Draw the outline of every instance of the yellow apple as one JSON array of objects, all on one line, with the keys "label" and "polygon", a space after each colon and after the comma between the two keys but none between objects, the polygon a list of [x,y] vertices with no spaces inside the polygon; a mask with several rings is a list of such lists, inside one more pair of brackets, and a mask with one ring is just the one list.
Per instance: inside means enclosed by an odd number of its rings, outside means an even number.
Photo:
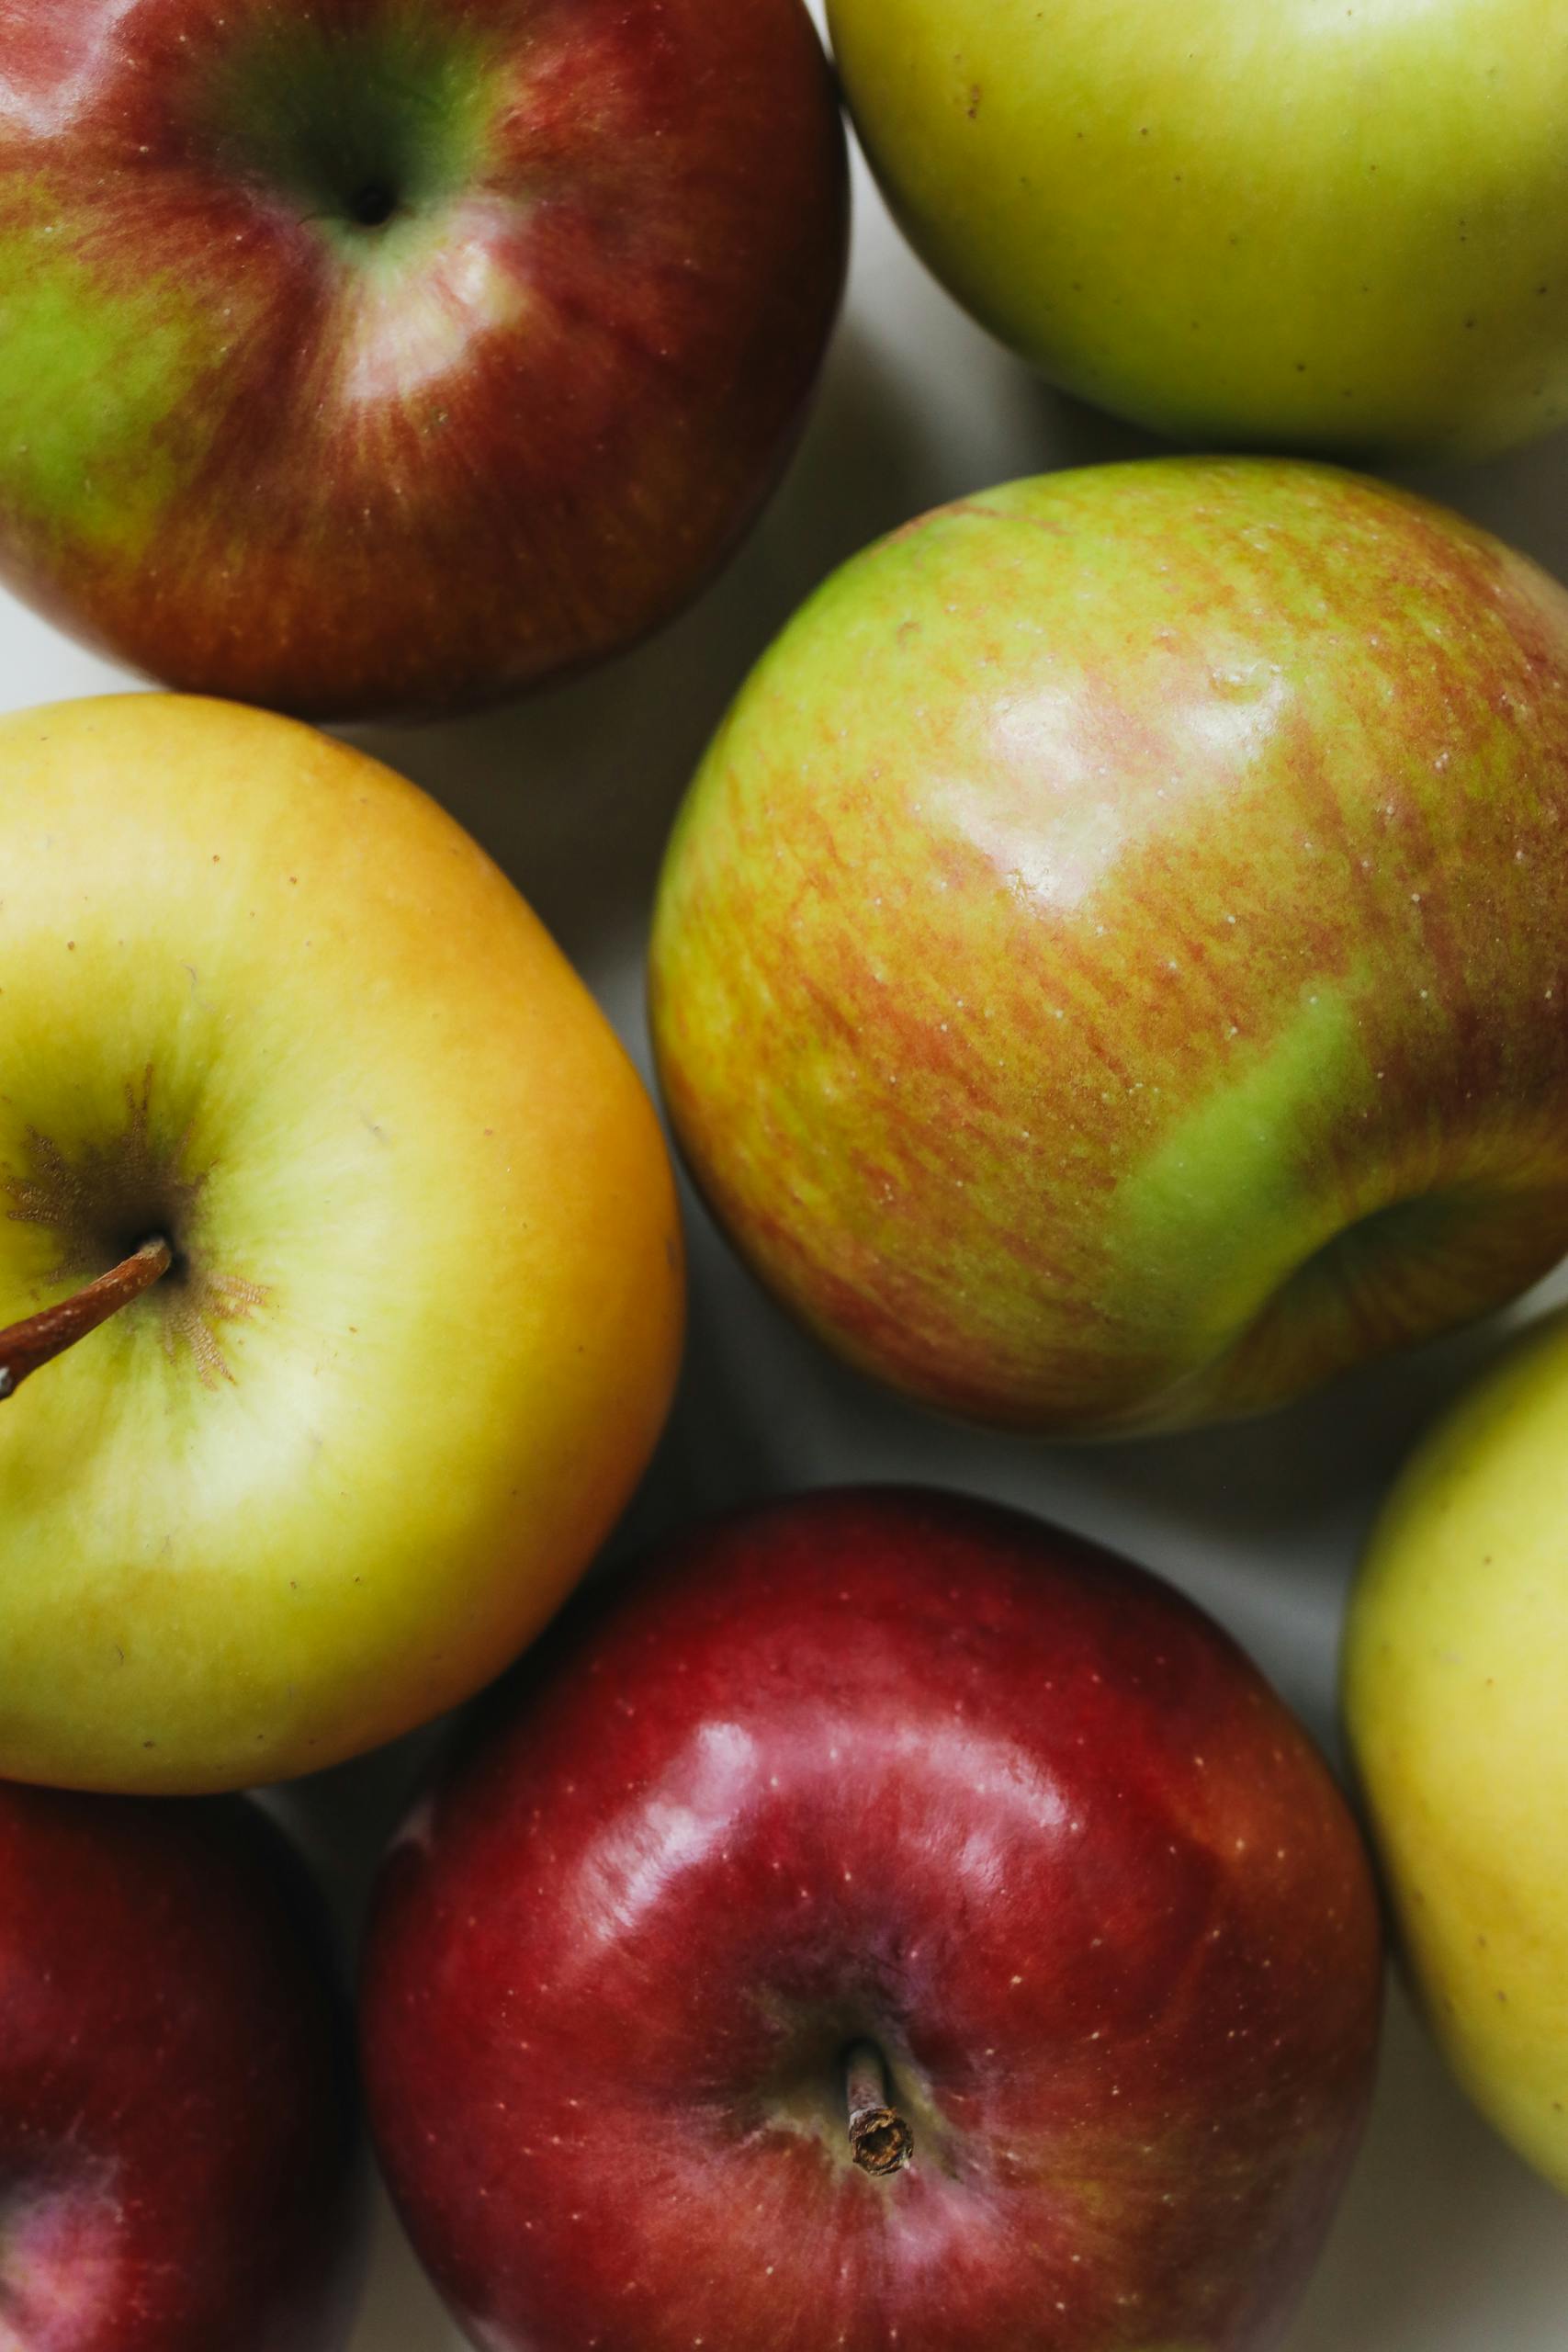
[{"label": "yellow apple", "polygon": [[1555,1318],[1517,1344],[1420,1447],[1383,1510],[1351,1605],[1346,1655],[1345,1692],[1348,1729],[1416,1984],[1435,2033],[1466,2087],[1496,2127],[1555,2185],[1568,2192],[1568,1319]]},{"label": "yellow apple", "polygon": [[1568,52],[1557,0],[827,0],[837,66],[860,136],[894,209],[926,263],[972,312],[1066,390],[1181,440],[1356,454],[1484,456],[1534,437],[1568,419]]},{"label": "yellow apple", "polygon": [[494,1675],[556,1609],[622,1507],[663,1422],[683,1317],[682,1254],[669,1160],[647,1094],[587,991],[508,881],[436,805],[373,761],[301,727],[243,707],[176,697],[126,696],[28,712],[0,725],[0,1325],[47,1309],[156,1235],[174,1251],[167,1274],[0,1404],[0,1776],[73,1786],[180,1792],[274,1779],[344,1758],[434,1715]]}]

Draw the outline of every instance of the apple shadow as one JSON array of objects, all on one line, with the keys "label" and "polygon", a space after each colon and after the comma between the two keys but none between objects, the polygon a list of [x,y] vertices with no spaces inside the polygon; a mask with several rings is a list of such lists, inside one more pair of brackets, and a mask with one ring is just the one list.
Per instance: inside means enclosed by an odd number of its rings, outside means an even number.
[{"label": "apple shadow", "polygon": [[1568,435],[1560,429],[1542,442],[1532,443],[1484,463],[1409,466],[1387,469],[1389,478],[1423,495],[1454,508],[1537,561],[1561,580],[1568,578],[1568,504],[1558,495],[1542,493],[1548,480],[1542,459],[1568,449]]},{"label": "apple shadow", "polygon": [[[364,726],[346,730],[353,740],[431,791],[487,848],[516,883],[570,956],[597,982],[607,961],[639,950],[665,841],[677,807],[707,741],[752,663],[800,603],[842,560],[930,502],[927,487],[937,460],[931,427],[877,343],[851,326],[836,339],[800,446],[774,497],[728,564],[694,605],[636,649],[590,673],[537,695],[465,718],[414,726]],[[608,1006],[629,1030],[626,1005]]]},{"label": "apple shadow", "polygon": [[1562,2315],[1552,2301],[1564,2228],[1562,2200],[1495,2135],[1457,2088],[1401,1989],[1391,1987],[1376,2098],[1369,2132],[1326,2252],[1286,2341],[1284,2352],[1459,2352],[1496,2344],[1498,2280],[1507,2279],[1535,2304],[1508,2310],[1512,2325],[1528,2342],[1555,2341]]},{"label": "apple shadow", "polygon": [[446,2313],[412,2249],[383,2186],[378,2181],[371,2221],[371,2263],[367,2290],[360,2305],[356,2328],[349,2342],[348,2352],[468,2352],[468,2342]]}]

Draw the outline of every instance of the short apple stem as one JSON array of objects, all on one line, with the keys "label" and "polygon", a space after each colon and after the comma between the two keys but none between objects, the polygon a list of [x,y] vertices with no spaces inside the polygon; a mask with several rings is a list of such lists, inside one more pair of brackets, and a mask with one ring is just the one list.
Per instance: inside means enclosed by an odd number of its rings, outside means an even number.
[{"label": "short apple stem", "polygon": [[0,1401],[11,1396],[27,1377],[79,1340],[154,1284],[170,1267],[174,1255],[167,1241],[158,1237],[146,1242],[113,1270],[92,1282],[70,1298],[30,1317],[0,1329]]},{"label": "short apple stem", "polygon": [[847,2051],[844,2061],[849,2143],[854,2164],[874,2177],[888,2177],[903,2169],[913,2154],[913,2134],[906,2120],[887,2103],[888,2085],[886,2068],[881,2051],[871,2041],[858,2041]]}]

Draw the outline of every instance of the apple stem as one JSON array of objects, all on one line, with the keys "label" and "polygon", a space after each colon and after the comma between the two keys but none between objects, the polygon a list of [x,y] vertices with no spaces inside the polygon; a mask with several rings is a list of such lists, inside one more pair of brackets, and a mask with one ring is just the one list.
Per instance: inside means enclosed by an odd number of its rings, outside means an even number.
[{"label": "apple stem", "polygon": [[844,2061],[849,2143],[854,2164],[874,2177],[886,2177],[902,2170],[913,2154],[913,2134],[906,2120],[887,2103],[887,2071],[881,2051],[871,2041],[857,2041],[847,2051]]},{"label": "apple stem", "polygon": [[0,1401],[11,1396],[27,1377],[83,1338],[154,1284],[173,1263],[173,1253],[168,1241],[157,1237],[142,1244],[131,1256],[63,1302],[0,1330]]}]

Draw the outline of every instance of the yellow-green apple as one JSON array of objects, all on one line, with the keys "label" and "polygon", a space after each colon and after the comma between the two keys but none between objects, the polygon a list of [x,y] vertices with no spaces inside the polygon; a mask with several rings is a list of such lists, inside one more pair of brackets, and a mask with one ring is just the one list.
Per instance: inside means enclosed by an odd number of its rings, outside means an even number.
[{"label": "yellow-green apple", "polygon": [[1351,1741],[1416,1991],[1438,2040],[1477,2104],[1524,2155],[1568,2194],[1568,1715],[1564,1707],[1564,1663],[1568,1658],[1568,1326],[1558,1317],[1512,1348],[1418,1449],[1382,1514],[1348,1612],[1344,1697]]},{"label": "yellow-green apple", "polygon": [[1362,1845],[1328,1774],[1285,1708],[1218,1629],[1156,1579],[1022,1517],[954,1496],[863,1489],[768,1506],[678,1540],[648,1575],[601,1590],[532,1669],[521,1697],[414,1815],[385,1866],[366,1952],[360,2025],[372,2130],[415,2244],[461,2322],[487,2352],[680,2352],[744,2344],[753,2352],[1258,2352],[1273,2344],[1322,2240],[1367,2104],[1380,2004],[1380,1927]]},{"label": "yellow-green apple", "polygon": [[58,621],[166,683],[323,716],[451,705],[522,688],[612,652],[666,616],[703,583],[760,506],[794,440],[839,300],[848,221],[842,131],[819,43],[798,0],[0,0],[0,569]]},{"label": "yellow-green apple", "polygon": [[12,2352],[321,2352],[342,2343],[355,2267],[352,2063],[345,2007],[333,1984],[320,1921],[293,1856],[255,1808],[234,1800],[181,1806],[0,1786],[0,2344]]},{"label": "yellow-green apple", "polygon": [[920,254],[959,300],[1062,387],[1180,438],[1350,451],[1488,454],[1533,436],[1568,417],[1568,59],[1552,0],[1208,0],[1201,8],[1127,0],[828,0],[836,58],[858,130],[893,207]]},{"label": "yellow-green apple", "polygon": [[820,1333],[863,1367],[955,1412],[1052,1432],[1112,1432],[1245,1413],[1286,1400],[1352,1363],[1481,1313],[1543,1272],[1568,1245],[1568,596],[1532,565],[1445,512],[1349,474],[1282,462],[1168,460],[1060,474],[956,502],[857,558],[819,591],[757,667],[716,740],[680,819],[660,889],[652,956],[653,1015],[667,1100],[701,1186],[754,1267]]},{"label": "yellow-green apple", "polygon": [[[344,1758],[435,1713],[496,1673],[558,1604],[624,1502],[661,1425],[680,1348],[682,1267],[669,1162],[648,1097],[592,999],[510,884],[435,804],[370,760],[291,722],[214,701],[130,695],[32,711],[0,724],[0,1774],[66,1786],[180,1792],[267,1781]],[[38,1359],[98,1313],[61,1306],[96,1283],[122,1310],[51,1363]]]}]

